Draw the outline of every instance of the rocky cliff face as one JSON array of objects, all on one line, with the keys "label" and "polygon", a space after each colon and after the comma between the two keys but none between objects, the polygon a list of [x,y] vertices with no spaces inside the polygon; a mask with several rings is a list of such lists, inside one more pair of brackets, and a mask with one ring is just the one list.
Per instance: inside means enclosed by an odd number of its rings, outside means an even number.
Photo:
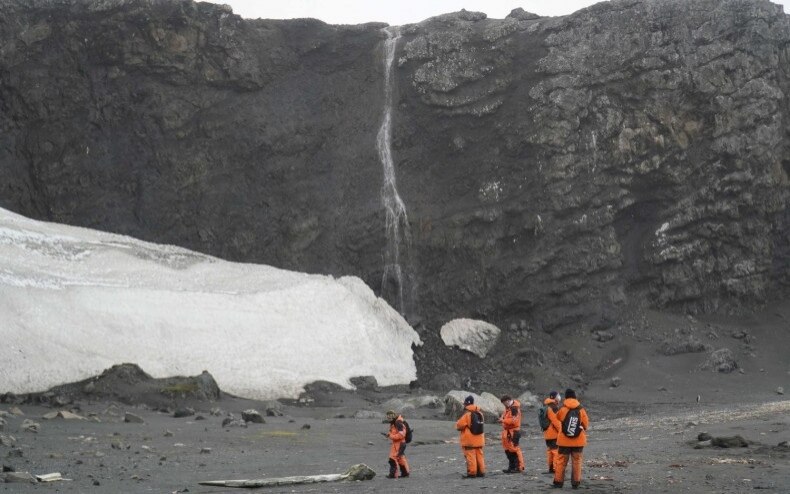
[{"label": "rocky cliff face", "polygon": [[[403,246],[409,315],[422,317],[432,329],[455,317],[485,318],[503,327],[528,325],[550,331],[567,326],[606,327],[626,304],[694,311],[726,310],[756,304],[788,284],[790,250],[787,175],[790,170],[790,22],[778,6],[762,0],[613,0],[561,18],[540,18],[518,9],[502,21],[463,11],[402,28],[394,62],[393,152],[399,190],[409,216],[411,243]],[[232,260],[254,261],[302,271],[359,275],[376,289],[381,285],[385,236],[381,166],[375,145],[384,102],[383,25],[331,26],[312,20],[242,20],[221,6],[180,1],[133,0],[111,1],[1,0],[0,13],[0,205],[37,218],[103,229],[181,245]]]}]

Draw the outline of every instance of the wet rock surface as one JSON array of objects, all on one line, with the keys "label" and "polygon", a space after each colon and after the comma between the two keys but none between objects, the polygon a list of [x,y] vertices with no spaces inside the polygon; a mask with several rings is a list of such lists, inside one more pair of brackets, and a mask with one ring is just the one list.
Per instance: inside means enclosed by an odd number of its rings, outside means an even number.
[{"label": "wet rock surface", "polygon": [[[694,312],[739,311],[782,292],[790,279],[787,192],[789,61],[790,23],[779,7],[765,1],[637,0],[605,2],[564,18],[542,18],[517,9],[502,21],[464,10],[403,27],[396,54],[392,147],[400,192],[409,215],[412,243],[402,258],[410,285],[406,311],[426,343],[418,357],[420,380],[454,372],[462,380],[492,381],[507,358],[534,362],[538,357],[523,352],[481,364],[476,376],[463,375],[473,361],[442,345],[437,328],[457,316],[484,319],[510,332],[506,343],[525,343],[520,324],[549,332],[569,328],[606,329],[618,323],[624,307],[636,305]],[[377,290],[381,283],[385,231],[376,135],[383,109],[382,25],[330,26],[315,20],[243,20],[220,5],[187,2],[71,2],[3,0],[0,5],[0,76],[4,96],[0,120],[0,205],[31,217],[97,228],[187,247],[232,260],[261,262],[299,271],[358,275]]]}]

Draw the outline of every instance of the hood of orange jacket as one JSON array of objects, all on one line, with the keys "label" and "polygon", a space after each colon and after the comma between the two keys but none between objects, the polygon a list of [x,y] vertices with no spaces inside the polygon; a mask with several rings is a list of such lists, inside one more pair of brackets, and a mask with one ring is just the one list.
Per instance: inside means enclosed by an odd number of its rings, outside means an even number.
[{"label": "hood of orange jacket", "polygon": [[572,398],[568,398],[563,401],[563,406],[564,406],[570,409],[574,409],[579,407],[580,406],[581,406],[580,402],[576,399]]}]

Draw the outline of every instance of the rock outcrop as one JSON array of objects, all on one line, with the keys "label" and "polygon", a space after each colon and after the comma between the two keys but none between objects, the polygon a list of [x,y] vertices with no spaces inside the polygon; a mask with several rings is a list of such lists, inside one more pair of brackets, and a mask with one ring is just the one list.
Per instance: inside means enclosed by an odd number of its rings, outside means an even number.
[{"label": "rock outcrop", "polygon": [[[765,0],[612,0],[560,18],[541,18],[518,9],[501,21],[463,10],[402,28],[395,59],[392,150],[399,187],[410,221],[411,244],[402,257],[410,279],[408,314],[431,330],[426,349],[439,349],[438,324],[457,317],[483,318],[505,329],[520,320],[549,332],[569,326],[599,329],[610,325],[626,303],[694,312],[752,307],[790,282],[790,213],[786,203],[790,147],[790,22],[780,7]],[[385,229],[380,193],[382,174],[375,145],[384,102],[383,25],[330,26],[316,20],[243,20],[222,6],[187,1],[113,0],[107,1],[1,0],[0,13],[0,205],[29,216],[107,230],[184,246],[232,260],[260,262],[300,271],[358,275],[376,289],[381,285]]]}]

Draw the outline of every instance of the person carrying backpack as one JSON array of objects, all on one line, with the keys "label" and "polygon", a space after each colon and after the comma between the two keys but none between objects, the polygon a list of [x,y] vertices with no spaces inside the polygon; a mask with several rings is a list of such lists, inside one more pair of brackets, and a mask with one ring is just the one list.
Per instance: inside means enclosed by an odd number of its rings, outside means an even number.
[{"label": "person carrying backpack", "polygon": [[501,401],[505,408],[504,412],[498,421],[502,424],[502,428],[501,439],[504,450],[509,463],[507,468],[502,471],[509,474],[523,472],[525,469],[523,454],[519,444],[521,435],[521,423],[522,417],[520,403],[508,395],[501,396]]},{"label": "person carrying backpack", "polygon": [[[407,436],[409,428],[402,416],[392,410],[388,410],[385,415],[386,421],[390,423],[389,432],[384,435],[391,441],[388,463],[390,468],[389,473],[386,477],[393,479],[399,477],[409,477],[410,471],[407,459],[404,453],[406,448]],[[400,469],[400,475],[398,475],[398,466]]]},{"label": "person carrying backpack", "polygon": [[544,406],[540,409],[539,416],[539,423],[543,431],[543,435],[546,446],[546,456],[548,467],[547,473],[554,474],[557,455],[557,439],[559,431],[552,422],[560,408],[560,394],[556,391],[551,391],[548,396],[544,401]]},{"label": "person carrying backpack", "polygon": [[586,442],[586,431],[589,427],[589,420],[586,412],[577,399],[575,391],[569,388],[565,392],[565,397],[562,408],[558,411],[552,423],[559,431],[557,439],[558,451],[558,456],[556,461],[553,487],[562,488],[564,483],[565,469],[570,457],[572,461],[572,467],[571,484],[574,489],[578,488],[581,482],[581,475],[583,456],[582,452]]},{"label": "person carrying backpack", "polygon": [[479,407],[474,404],[474,397],[470,395],[465,398],[464,403],[464,413],[456,423],[456,428],[460,433],[460,443],[466,462],[467,473],[462,477],[467,478],[484,477],[486,470],[483,450],[485,442],[485,436],[483,430],[483,424],[484,418],[482,412]]}]

